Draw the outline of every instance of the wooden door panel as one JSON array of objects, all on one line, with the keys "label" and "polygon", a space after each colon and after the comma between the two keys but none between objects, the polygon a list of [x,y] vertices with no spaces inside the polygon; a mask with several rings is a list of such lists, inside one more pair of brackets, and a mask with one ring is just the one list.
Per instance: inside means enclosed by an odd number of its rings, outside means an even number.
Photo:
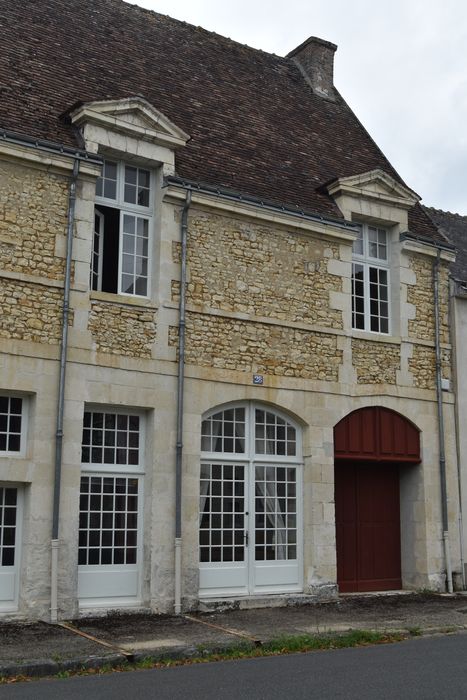
[{"label": "wooden door panel", "polygon": [[344,465],[336,464],[335,490],[336,547],[338,553],[337,562],[337,574],[338,582],[351,586],[345,590],[351,591],[355,589],[353,583],[357,578],[357,511],[355,466],[348,464]]},{"label": "wooden door panel", "polygon": [[335,476],[337,570],[338,585],[342,592],[397,589],[401,587],[400,540],[399,472],[397,465],[365,464],[345,464],[336,464]]}]

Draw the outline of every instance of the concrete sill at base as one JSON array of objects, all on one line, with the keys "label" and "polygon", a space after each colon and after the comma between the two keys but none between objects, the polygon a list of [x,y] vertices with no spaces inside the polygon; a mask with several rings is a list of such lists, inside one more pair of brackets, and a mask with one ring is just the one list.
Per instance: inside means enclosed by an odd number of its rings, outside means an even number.
[{"label": "concrete sill at base", "polygon": [[221,612],[231,610],[244,610],[264,608],[283,607],[288,607],[312,604],[319,602],[324,602],[315,594],[298,594],[270,594],[262,596],[219,598],[204,598],[199,600],[197,608],[197,612]]}]

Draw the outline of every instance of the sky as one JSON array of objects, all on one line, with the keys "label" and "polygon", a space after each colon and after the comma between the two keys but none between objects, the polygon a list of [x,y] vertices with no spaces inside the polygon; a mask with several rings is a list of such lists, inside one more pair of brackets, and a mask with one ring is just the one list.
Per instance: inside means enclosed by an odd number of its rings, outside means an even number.
[{"label": "sky", "polygon": [[425,205],[467,215],[467,2],[463,0],[287,0],[237,0],[233,3],[216,0],[137,0],[136,4],[221,34],[241,43],[283,56],[311,36],[318,36],[336,44],[334,84],[408,186],[420,195]]}]

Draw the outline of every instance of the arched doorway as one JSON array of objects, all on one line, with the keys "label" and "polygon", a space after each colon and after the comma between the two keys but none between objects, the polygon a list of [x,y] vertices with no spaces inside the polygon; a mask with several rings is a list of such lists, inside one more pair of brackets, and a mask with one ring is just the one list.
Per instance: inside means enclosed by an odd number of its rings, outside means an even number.
[{"label": "arched doorway", "polygon": [[341,592],[392,590],[401,588],[401,547],[399,476],[402,466],[420,463],[420,448],[419,431],[410,421],[394,411],[381,407],[368,407],[354,411],[339,422],[334,429],[335,471],[335,508],[337,564],[337,581]]},{"label": "arched doorway", "polygon": [[274,409],[258,403],[246,402],[216,409],[205,415],[202,424],[201,444],[199,549],[200,559],[200,596],[224,596],[266,593],[294,592],[302,590],[302,475],[301,430],[289,417]]}]

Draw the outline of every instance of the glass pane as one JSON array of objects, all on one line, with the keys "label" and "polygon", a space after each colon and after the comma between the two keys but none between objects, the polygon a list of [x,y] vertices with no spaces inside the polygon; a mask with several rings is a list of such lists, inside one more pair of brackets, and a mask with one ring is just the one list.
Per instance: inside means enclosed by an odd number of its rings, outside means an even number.
[{"label": "glass pane", "polygon": [[17,502],[17,489],[15,488],[5,488],[4,491],[4,504],[7,506],[15,506]]},{"label": "glass pane", "polygon": [[136,279],[135,288],[135,294],[142,296],[147,296],[147,279],[142,277]]},{"label": "glass pane", "polygon": [[124,214],[123,219],[123,231],[130,234],[135,235],[136,218],[135,216]]},{"label": "glass pane", "polygon": [[140,187],[138,190],[138,204],[141,206],[149,206],[149,191],[148,189],[144,189]]},{"label": "glass pane", "polygon": [[136,240],[134,236],[132,235],[127,234],[123,234],[122,239],[122,243],[123,253],[129,253],[134,254],[135,252],[135,248]]},{"label": "glass pane", "polygon": [[122,271],[125,273],[133,273],[134,269],[134,264],[135,260],[133,255],[123,254],[122,257]]},{"label": "glass pane", "polygon": [[136,274],[139,276],[147,277],[147,259],[137,256],[135,259],[135,264]]},{"label": "glass pane", "polygon": [[2,556],[1,560],[2,566],[14,566],[14,562],[15,548],[13,547],[3,547],[2,550]]},{"label": "glass pane", "polygon": [[122,274],[122,292],[125,293],[132,294],[134,293],[134,289],[133,276],[131,276],[127,274]]},{"label": "glass pane", "polygon": [[106,160],[104,163],[104,177],[107,179],[116,180],[117,178],[117,163],[110,161]]},{"label": "glass pane", "polygon": [[125,166],[125,183],[130,184],[132,184],[136,186],[137,182],[137,168],[130,166]]},{"label": "glass pane", "polygon": [[8,451],[20,451],[20,436],[18,435],[11,435],[9,436],[8,445]]},{"label": "glass pane", "polygon": [[147,257],[148,253],[148,242],[147,238],[143,238],[139,236],[135,239],[136,247],[135,251],[137,255],[143,256]]},{"label": "glass pane", "polygon": [[138,217],[137,220],[137,235],[141,237],[146,238],[148,237],[148,224],[149,224],[148,220],[140,217]]},{"label": "glass pane", "polygon": [[114,200],[116,199],[116,182],[114,181],[108,180],[104,180],[103,195],[106,198]]},{"label": "glass pane", "polygon": [[148,189],[150,184],[150,174],[149,170],[139,169],[139,185],[140,187]]},{"label": "glass pane", "polygon": [[21,415],[22,411],[22,402],[23,400],[19,398],[15,398],[11,397],[10,400],[10,413],[17,415]]},{"label": "glass pane", "polygon": [[127,203],[136,203],[136,193],[137,191],[135,186],[131,185],[125,184],[124,189],[124,201]]},{"label": "glass pane", "polygon": [[363,255],[363,232],[362,228],[359,228],[358,234],[358,238],[354,241],[353,246],[353,253],[359,255]]}]

